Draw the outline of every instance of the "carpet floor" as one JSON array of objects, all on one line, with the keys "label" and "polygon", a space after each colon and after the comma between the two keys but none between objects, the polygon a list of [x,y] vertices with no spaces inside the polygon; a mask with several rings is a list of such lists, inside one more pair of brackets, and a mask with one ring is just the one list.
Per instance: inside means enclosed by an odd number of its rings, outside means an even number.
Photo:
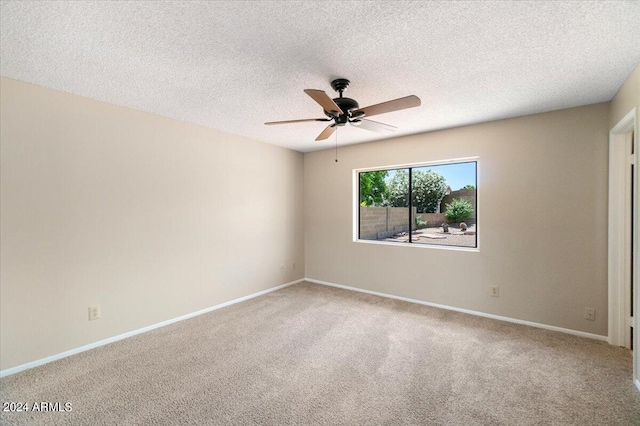
[{"label": "carpet floor", "polygon": [[631,380],[632,362],[629,350],[584,338],[319,285],[303,283],[1,379],[0,388],[2,402],[71,402],[73,411],[0,413],[1,424],[30,425],[185,425],[189,424],[330,425],[632,425],[640,424],[640,393]]}]

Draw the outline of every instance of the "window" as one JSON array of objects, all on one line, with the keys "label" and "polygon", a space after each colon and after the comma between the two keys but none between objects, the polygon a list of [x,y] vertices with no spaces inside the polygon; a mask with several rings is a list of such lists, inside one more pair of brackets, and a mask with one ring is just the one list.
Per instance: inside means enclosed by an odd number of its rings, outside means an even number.
[{"label": "window", "polygon": [[362,241],[370,241],[438,246],[477,248],[478,225],[477,220],[477,159],[464,159],[435,163],[371,170],[355,170],[358,188],[357,240]]}]

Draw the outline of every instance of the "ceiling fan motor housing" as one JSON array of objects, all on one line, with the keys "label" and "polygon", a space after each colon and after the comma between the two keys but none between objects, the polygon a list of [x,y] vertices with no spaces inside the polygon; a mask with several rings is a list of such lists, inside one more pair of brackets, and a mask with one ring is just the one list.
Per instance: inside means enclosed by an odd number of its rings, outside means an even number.
[{"label": "ceiling fan motor housing", "polygon": [[336,117],[328,111],[324,110],[325,115],[331,118],[335,118],[337,125],[343,125],[347,123],[349,118],[349,111],[355,109],[359,108],[358,102],[350,98],[342,97],[332,99],[336,104],[336,105],[345,113]]},{"label": "ceiling fan motor housing", "polygon": [[349,85],[350,81],[346,79],[339,78],[332,81],[331,84],[332,88],[341,95],[337,98],[332,99],[338,107],[342,110],[343,114],[337,116],[328,111],[324,110],[325,115],[326,115],[334,120],[336,125],[343,126],[350,120],[350,111],[359,108],[359,104],[354,100],[350,98],[343,97],[343,91],[345,91]]}]

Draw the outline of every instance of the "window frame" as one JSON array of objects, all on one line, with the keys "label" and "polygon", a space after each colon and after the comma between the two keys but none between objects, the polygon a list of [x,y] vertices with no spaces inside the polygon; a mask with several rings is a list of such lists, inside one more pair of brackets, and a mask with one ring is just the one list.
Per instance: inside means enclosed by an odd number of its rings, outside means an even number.
[{"label": "window frame", "polygon": [[[473,162],[476,163],[476,229],[480,229],[480,181],[479,179],[480,159],[479,155],[472,157],[468,157],[440,160],[373,167],[360,168],[352,170],[352,183],[353,193],[352,197],[353,203],[352,237],[353,243],[357,243],[403,247],[414,247],[432,249],[460,251],[475,252],[480,252],[480,235],[476,231],[476,247],[468,247],[449,245],[442,245],[425,243],[399,242],[360,239],[360,202],[359,173],[366,172],[386,170],[409,169],[424,167]],[[411,194],[411,175],[409,181],[409,194]],[[409,224],[411,224],[411,209],[409,209]]]}]

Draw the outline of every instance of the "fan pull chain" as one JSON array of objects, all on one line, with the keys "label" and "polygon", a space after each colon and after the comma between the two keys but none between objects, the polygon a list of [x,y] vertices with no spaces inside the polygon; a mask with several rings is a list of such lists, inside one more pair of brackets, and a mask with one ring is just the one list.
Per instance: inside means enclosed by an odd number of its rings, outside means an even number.
[{"label": "fan pull chain", "polygon": [[336,126],[335,137],[335,161],[337,164],[338,160],[338,129]]}]

